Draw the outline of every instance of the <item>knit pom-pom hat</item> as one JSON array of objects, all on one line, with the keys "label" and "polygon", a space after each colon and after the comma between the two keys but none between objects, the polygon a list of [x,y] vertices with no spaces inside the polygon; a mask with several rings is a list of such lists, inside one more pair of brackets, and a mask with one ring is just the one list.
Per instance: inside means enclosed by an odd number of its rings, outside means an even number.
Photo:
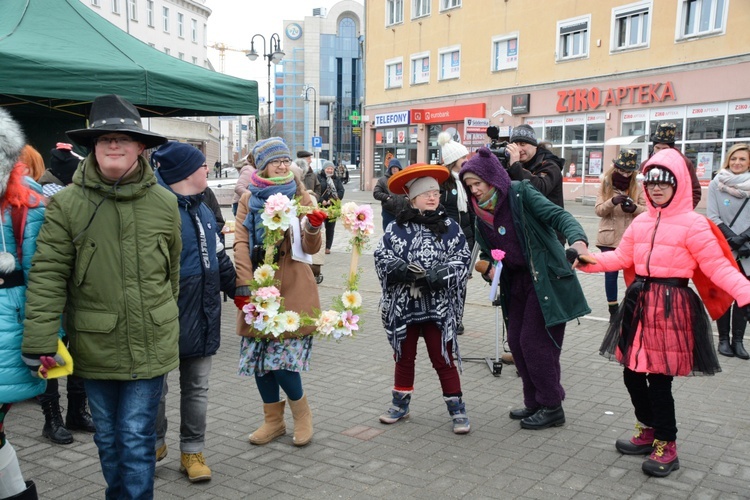
[{"label": "knit pom-pom hat", "polygon": [[453,140],[451,135],[447,132],[441,132],[438,137],[438,144],[441,148],[441,154],[444,165],[450,165],[463,157],[467,156],[469,153],[466,147],[458,142]]}]

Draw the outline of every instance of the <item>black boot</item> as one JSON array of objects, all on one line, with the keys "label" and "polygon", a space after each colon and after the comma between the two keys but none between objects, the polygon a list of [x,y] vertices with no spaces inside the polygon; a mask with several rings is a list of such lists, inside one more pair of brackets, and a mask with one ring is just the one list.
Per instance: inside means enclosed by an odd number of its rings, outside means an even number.
[{"label": "black boot", "polygon": [[732,345],[732,349],[734,353],[737,357],[741,359],[746,360],[750,359],[750,355],[745,349],[743,345],[744,331],[744,327],[742,332],[734,331],[733,334]]},{"label": "black boot", "polygon": [[719,331],[719,341],[718,350],[719,354],[729,357],[734,357],[735,355],[733,350],[730,344],[729,337],[729,333]]},{"label": "black boot", "polygon": [[87,399],[85,394],[76,394],[68,396],[68,409],[65,422],[67,429],[93,433],[96,431],[92,418],[87,409]]},{"label": "black boot", "polygon": [[10,497],[7,497],[7,500],[37,500],[38,496],[34,481],[25,481],[26,489],[20,493]]},{"label": "black boot", "polygon": [[43,430],[43,437],[47,438],[55,444],[69,444],[73,442],[73,436],[64,426],[58,399],[42,402],[42,407],[45,418],[45,424]]},{"label": "black boot", "polygon": [[538,430],[554,426],[562,426],[565,422],[565,417],[562,405],[555,407],[548,407],[542,406],[532,415],[522,419],[521,422],[521,427],[525,429]]}]

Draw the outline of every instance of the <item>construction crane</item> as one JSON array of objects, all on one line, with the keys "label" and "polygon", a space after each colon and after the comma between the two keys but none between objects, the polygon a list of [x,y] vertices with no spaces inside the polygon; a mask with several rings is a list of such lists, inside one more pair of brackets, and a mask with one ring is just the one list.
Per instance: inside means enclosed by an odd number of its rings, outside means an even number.
[{"label": "construction crane", "polygon": [[221,73],[225,73],[225,51],[229,50],[230,51],[240,52],[246,54],[251,51],[244,49],[236,49],[232,48],[221,42],[217,43],[211,43],[208,47],[218,50],[220,55],[220,67]]}]

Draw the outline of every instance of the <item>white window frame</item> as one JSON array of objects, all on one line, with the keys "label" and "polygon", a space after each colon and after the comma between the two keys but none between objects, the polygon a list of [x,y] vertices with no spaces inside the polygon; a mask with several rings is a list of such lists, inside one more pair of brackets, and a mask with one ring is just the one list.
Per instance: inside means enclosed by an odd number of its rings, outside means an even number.
[{"label": "white window frame", "polygon": [[171,55],[171,49],[167,47],[164,48],[164,53],[168,55]]},{"label": "white window frame", "polygon": [[182,52],[178,52],[178,59],[182,60],[183,62],[185,58],[185,54]]},{"label": "white window frame", "polygon": [[[729,0],[678,0],[678,6],[676,32],[676,40],[693,39],[706,36],[723,35],[726,31],[727,19],[729,8]],[[696,30],[686,33],[686,18],[688,14],[689,7],[692,2],[696,8],[694,25]],[[705,14],[704,9],[710,3],[710,11],[708,14],[709,28],[704,30],[700,30],[701,17]],[[715,28],[717,14],[721,14],[721,26]]]},{"label": "white window frame", "polygon": [[128,15],[131,21],[133,21],[137,22],[137,5],[136,0],[126,0],[127,4]]},{"label": "white window frame", "polygon": [[100,0],[91,0],[91,5],[95,7],[101,7]]},{"label": "white window frame", "polygon": [[429,16],[431,13],[431,6],[432,0],[412,0],[411,13],[411,19],[416,19]]},{"label": "white window frame", "polygon": [[[492,56],[491,63],[491,71],[495,72],[513,70],[517,70],[518,66],[519,31],[507,34],[495,36],[491,40],[491,52]],[[501,68],[498,60],[500,44],[516,39],[516,50],[515,63],[512,62]]]},{"label": "white window frame", "polygon": [[146,3],[147,25],[150,27],[154,27],[154,1],[152,0],[147,0]]},{"label": "white window frame", "polygon": [[192,62],[194,65],[198,65],[198,58],[195,56],[192,57]]},{"label": "white window frame", "polygon": [[[411,67],[410,76],[410,85],[422,85],[430,83],[432,68],[432,62],[430,59],[430,51],[410,55],[410,63]],[[416,78],[417,72],[421,72],[422,60],[428,59],[428,67],[429,69],[426,77],[426,81],[420,81],[418,83]]]},{"label": "white window frame", "polygon": [[398,24],[402,24],[404,19],[404,0],[386,0],[385,5],[386,13],[385,18],[386,22],[386,26],[390,26]]},{"label": "white window frame", "polygon": [[[455,45],[438,49],[438,72],[437,77],[438,81],[446,81],[460,78],[461,62],[461,45]],[[458,69],[456,74],[454,75],[445,76],[445,56],[453,54],[457,52],[458,54]]]},{"label": "white window frame", "polygon": [[[384,84],[386,90],[401,88],[403,87],[403,57],[390,59],[385,61],[385,79]],[[398,68],[399,64],[401,68],[401,74],[399,79],[398,72]],[[392,78],[391,71],[395,72]]]},{"label": "white window frame", "polygon": [[193,43],[197,43],[198,39],[198,23],[196,19],[191,19],[191,40]]},{"label": "white window frame", "polygon": [[169,8],[164,6],[162,8],[163,26],[163,30],[165,33],[169,33]]},{"label": "white window frame", "polygon": [[178,11],[177,16],[177,34],[179,38],[184,38],[184,14]]},{"label": "white window frame", "polygon": [[[648,0],[617,7],[612,9],[612,20],[611,29],[610,52],[617,52],[635,49],[648,48],[650,45],[651,29],[653,14],[653,5],[651,0]],[[630,43],[634,21],[637,17],[638,21],[639,40],[635,43]],[[621,23],[625,23],[625,42],[622,46],[618,46],[619,27]],[[645,41],[643,38],[645,29]]]},{"label": "white window frame", "polygon": [[441,12],[457,8],[460,8],[462,5],[462,0],[439,0],[440,2],[440,12]]},{"label": "white window frame", "polygon": [[[588,58],[590,53],[591,15],[587,15],[568,19],[557,22],[556,37],[556,61],[558,62]],[[564,46],[571,39],[571,45],[579,45],[578,50],[581,51],[572,55],[564,56]],[[565,31],[576,27],[585,23],[585,34],[581,36],[578,40],[569,38],[573,34],[583,31],[583,30],[574,31],[563,33]]]},{"label": "white window frame", "polygon": [[120,13],[120,0],[111,0],[111,9],[113,14],[119,15]]}]

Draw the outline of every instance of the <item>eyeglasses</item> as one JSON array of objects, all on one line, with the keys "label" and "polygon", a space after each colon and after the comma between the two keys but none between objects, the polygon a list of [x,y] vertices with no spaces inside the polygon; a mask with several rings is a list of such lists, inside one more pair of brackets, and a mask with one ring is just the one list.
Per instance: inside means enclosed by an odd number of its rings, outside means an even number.
[{"label": "eyeglasses", "polygon": [[645,185],[647,189],[657,187],[661,190],[665,190],[672,187],[672,184],[668,183],[647,183]]},{"label": "eyeglasses", "polygon": [[275,167],[279,167],[282,163],[286,166],[288,167],[292,164],[292,160],[289,158],[285,158],[287,159],[275,159],[268,162],[268,165]]},{"label": "eyeglasses", "polygon": [[423,197],[427,199],[434,198],[439,198],[440,196],[440,192],[436,190],[432,190],[434,191],[430,191],[419,194],[417,197]]},{"label": "eyeglasses", "polygon": [[94,144],[98,145],[102,144],[107,145],[111,144],[113,141],[119,146],[126,146],[131,144],[136,141],[134,139],[128,136],[100,136],[95,139]]}]

